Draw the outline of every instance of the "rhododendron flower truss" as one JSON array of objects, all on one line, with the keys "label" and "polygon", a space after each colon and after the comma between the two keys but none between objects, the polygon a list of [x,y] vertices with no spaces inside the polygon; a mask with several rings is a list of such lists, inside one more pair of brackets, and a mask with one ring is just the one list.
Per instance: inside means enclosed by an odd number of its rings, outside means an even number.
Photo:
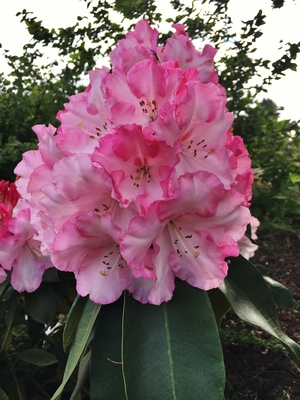
[{"label": "rhododendron flower truss", "polygon": [[[15,171],[18,176],[17,185],[21,194],[30,204],[32,224],[44,255],[48,255],[57,269],[73,272],[77,282],[77,292],[83,296],[88,295],[95,302],[105,304],[115,301],[125,288],[140,302],[156,304],[170,300],[173,293],[175,276],[200,289],[207,290],[217,287],[227,274],[226,257],[239,255],[238,245],[251,218],[249,210],[253,177],[250,161],[242,140],[230,131],[234,116],[226,109],[226,92],[219,83],[213,60],[216,50],[207,44],[202,51],[196,50],[183,26],[179,24],[174,25],[175,32],[162,47],[158,45],[158,31],[150,27],[148,21],[140,20],[133,31],[127,34],[110,54],[112,68],[95,69],[89,73],[90,83],[85,91],[70,97],[70,101],[57,116],[62,125],[57,129],[40,125],[33,128],[39,138],[39,150],[25,153]],[[3,206],[3,221],[8,210]]]}]

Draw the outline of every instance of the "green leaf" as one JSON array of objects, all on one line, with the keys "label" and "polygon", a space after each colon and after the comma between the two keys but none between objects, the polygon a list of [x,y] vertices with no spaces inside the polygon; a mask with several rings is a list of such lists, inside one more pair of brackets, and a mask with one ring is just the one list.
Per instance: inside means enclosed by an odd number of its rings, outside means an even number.
[{"label": "green leaf", "polygon": [[14,318],[19,298],[19,293],[15,291],[14,292],[12,296],[9,300],[9,307],[7,312],[5,316],[6,328],[6,330],[3,337],[1,347],[1,352],[8,347],[12,337],[11,332],[11,328]]},{"label": "green leaf", "polygon": [[207,292],[214,312],[217,324],[220,327],[221,322],[226,313],[228,312],[230,308],[230,304],[224,294],[218,289],[212,289]]},{"label": "green leaf", "polygon": [[9,400],[9,398],[4,391],[0,388],[0,400]]},{"label": "green leaf", "polygon": [[236,314],[243,320],[266,331],[279,340],[284,344],[297,364],[300,365],[300,347],[281,330],[280,324],[277,315],[275,303],[267,283],[260,273],[252,263],[241,256],[234,258],[230,258],[231,263],[228,274],[224,281],[219,287],[227,298]]},{"label": "green leaf", "polygon": [[67,382],[68,381],[81,358],[87,344],[95,322],[101,307],[101,305],[94,303],[88,299],[86,303],[80,319],[78,323],[74,340],[71,347],[68,359],[64,373],[63,380],[61,384],[54,394],[51,399],[52,400],[59,398]]},{"label": "green leaf", "polygon": [[0,295],[1,297],[3,293],[6,289],[9,284],[9,281],[8,276],[4,282],[0,284]]},{"label": "green leaf", "polygon": [[144,13],[147,12],[148,4],[141,0],[131,0],[130,2],[126,0],[116,0],[115,3],[115,10],[123,14],[126,18],[131,19],[136,18],[140,16]]},{"label": "green leaf", "polygon": [[78,373],[76,384],[75,388],[74,389],[70,398],[70,400],[76,400],[77,396],[80,392],[80,391],[87,379],[89,373],[91,357],[91,349],[81,360],[79,364]]},{"label": "green leaf", "polygon": [[90,392],[91,400],[98,400],[101,395],[101,400],[110,399],[125,400],[125,395],[122,371],[121,358],[122,324],[123,302],[123,297],[116,302],[102,307],[100,313],[93,343],[91,364],[90,387]]},{"label": "green leaf", "polygon": [[270,289],[275,302],[278,306],[280,306],[284,308],[292,308],[293,306],[293,297],[291,293],[285,286],[273,279],[267,276],[263,276],[264,279],[267,283]]},{"label": "green leaf", "polygon": [[56,300],[51,285],[47,283],[42,282],[39,288],[35,291],[31,293],[25,293],[26,304],[28,312],[33,319],[38,322],[48,325],[50,325],[55,315],[56,307]]},{"label": "green leaf", "polygon": [[78,295],[73,303],[68,315],[66,324],[63,333],[63,346],[65,351],[69,344],[71,344],[75,336],[75,334],[78,322],[79,321],[87,301],[87,297],[82,297]]},{"label": "green leaf", "polygon": [[28,349],[20,352],[16,354],[17,358],[18,358],[29,363],[39,366],[47,366],[56,363],[57,361],[56,357],[52,354],[45,351],[46,350],[38,349]]},{"label": "green leaf", "polygon": [[123,372],[126,391],[126,399],[134,400],[145,399],[169,399],[184,400],[189,399],[222,400],[224,394],[225,374],[219,334],[214,315],[207,293],[193,287],[182,281],[177,281],[176,288],[172,300],[159,306],[143,305],[128,295],[125,295],[123,319],[123,341],[122,345],[123,363]]}]

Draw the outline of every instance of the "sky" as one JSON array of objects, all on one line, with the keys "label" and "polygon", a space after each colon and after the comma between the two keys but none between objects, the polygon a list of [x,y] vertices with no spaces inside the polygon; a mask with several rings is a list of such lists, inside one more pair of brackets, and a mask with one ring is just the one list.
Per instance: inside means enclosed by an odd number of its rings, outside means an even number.
[{"label": "sky", "polygon": [[[25,24],[20,22],[20,17],[16,17],[16,13],[23,10],[32,11],[38,20],[42,20],[46,27],[51,28],[65,27],[75,24],[77,15],[87,15],[86,4],[81,0],[12,0],[8,1],[0,0],[0,39],[3,49],[8,49],[11,54],[21,54],[23,45],[27,43],[29,38]],[[272,9],[270,0],[230,0],[229,14],[233,21],[235,30],[239,31],[243,21],[253,18],[260,8],[266,16],[266,24],[262,27],[264,34],[257,42],[258,49],[256,55],[265,59],[275,60],[283,53],[278,50],[281,38],[285,42],[300,42],[299,18],[300,14],[300,0],[286,0],[283,9]],[[282,79],[272,84],[267,94],[263,93],[260,97],[270,97],[278,106],[282,106],[286,109],[281,113],[281,117],[296,120],[300,119],[300,102],[295,99],[300,89],[300,57],[298,63],[299,67],[297,72],[288,71]],[[166,9],[166,2],[159,1],[160,11],[170,16],[170,10]],[[8,72],[5,62],[0,50],[0,71]],[[195,5],[201,7],[196,0]]]}]

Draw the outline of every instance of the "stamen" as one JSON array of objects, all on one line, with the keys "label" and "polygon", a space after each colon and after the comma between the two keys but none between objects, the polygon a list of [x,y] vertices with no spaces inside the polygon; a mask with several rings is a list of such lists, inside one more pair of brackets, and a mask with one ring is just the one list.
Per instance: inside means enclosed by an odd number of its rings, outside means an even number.
[{"label": "stamen", "polygon": [[210,148],[210,150],[204,157],[205,159],[216,151],[215,150],[214,148]]},{"label": "stamen", "polygon": [[144,114],[148,115],[149,119],[152,121],[154,121],[157,117],[157,104],[155,100],[154,99],[151,101],[147,100],[146,103],[143,99],[139,102],[141,109],[143,113]]},{"label": "stamen", "polygon": [[36,249],[32,246],[29,243],[29,242],[31,238],[25,243],[27,249],[32,257],[32,258],[37,259],[39,259],[43,257],[43,256],[40,251]]},{"label": "stamen", "polygon": [[169,231],[176,251],[179,256],[182,257],[183,253],[188,254],[192,257],[197,258],[200,254],[199,250],[198,251],[193,250],[200,247],[198,246],[194,246],[192,245],[194,244],[189,241],[194,239],[192,234],[188,235],[181,227],[176,225],[173,221],[170,221],[169,225],[170,227]]},{"label": "stamen", "polygon": [[113,249],[103,256],[102,264],[103,264],[104,269],[100,269],[99,273],[103,276],[107,276],[111,273],[114,268],[118,266],[118,267],[123,268],[124,260],[120,253],[119,249],[119,245],[115,244],[113,248]]},{"label": "stamen", "polygon": [[[102,132],[100,128],[95,127],[96,131],[97,131],[96,136],[83,127],[83,122],[78,122],[77,126],[82,130],[82,132],[86,133],[90,138],[90,139],[97,140],[98,140],[99,137],[102,136],[101,132]],[[104,123],[103,127],[106,131],[107,129],[107,124],[105,121],[105,125]]]},{"label": "stamen", "polygon": [[[183,149],[194,157],[196,157],[198,154],[198,150],[200,149],[196,148],[201,145],[205,142],[205,139],[203,139],[199,142],[195,144],[194,145],[194,140],[192,139],[184,145],[184,143],[183,145]],[[207,144],[206,144],[201,147],[203,148],[207,147]],[[182,141],[183,143],[185,142],[184,138],[183,136]]]},{"label": "stamen", "polygon": [[[150,169],[151,168],[145,165],[140,168],[136,169],[136,171],[137,175],[133,178],[133,175],[130,175],[131,179],[140,182],[144,176],[146,177],[147,181],[147,183],[150,183],[151,179],[151,176],[149,172]],[[135,182],[134,181],[134,186],[139,187],[139,183]]]}]

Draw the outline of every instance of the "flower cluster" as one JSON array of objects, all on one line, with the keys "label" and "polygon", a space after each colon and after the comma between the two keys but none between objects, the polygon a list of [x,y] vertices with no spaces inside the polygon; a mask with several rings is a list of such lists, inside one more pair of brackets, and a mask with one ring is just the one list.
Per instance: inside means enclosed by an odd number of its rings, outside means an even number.
[{"label": "flower cluster", "polygon": [[226,108],[226,92],[219,83],[213,60],[216,50],[207,44],[201,53],[195,49],[182,25],[174,25],[176,31],[163,47],[157,45],[158,31],[150,27],[147,21],[142,20],[137,23],[135,30],[127,34],[110,54],[112,69],[104,68],[89,72],[90,84],[84,92],[70,97],[69,102],[57,117],[61,124],[57,131],[51,126],[38,125],[33,128],[39,139],[39,150],[26,152],[15,171],[18,176],[17,187],[23,198],[31,204],[35,217],[33,222],[44,255],[49,255],[54,266],[61,271],[72,271],[76,277],[78,293],[83,296],[89,295],[94,302],[105,304],[115,301],[125,288],[142,303],[158,304],[171,299],[174,288],[174,278],[177,277],[204,291],[217,287],[224,279],[228,268],[225,257],[239,255],[238,242],[243,236],[250,219],[249,205],[253,176],[248,155],[241,139],[230,132],[233,116]]},{"label": "flower cluster", "polygon": [[15,183],[1,180],[0,183],[0,283],[5,281],[7,274],[5,270],[12,270],[11,279],[11,283],[15,290],[32,292],[38,288],[41,282],[44,271],[52,265],[50,261],[49,257],[43,257],[39,249],[41,243],[36,239],[37,233],[32,225],[31,216],[30,203],[20,198]]}]

